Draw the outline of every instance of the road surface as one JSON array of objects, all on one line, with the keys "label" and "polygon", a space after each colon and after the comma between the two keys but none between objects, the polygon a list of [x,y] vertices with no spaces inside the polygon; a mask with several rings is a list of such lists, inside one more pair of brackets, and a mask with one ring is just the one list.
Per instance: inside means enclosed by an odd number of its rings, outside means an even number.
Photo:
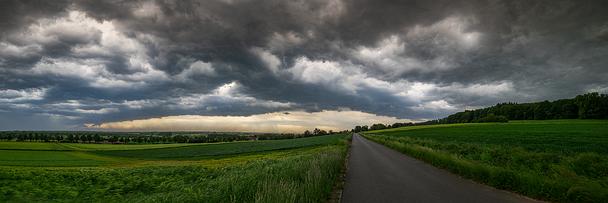
[{"label": "road surface", "polygon": [[364,138],[359,135],[355,134],[352,141],[352,145],[344,189],[342,196],[342,202],[348,203],[355,202],[418,202],[423,203],[442,202],[455,202],[472,203],[476,202],[491,203],[514,202],[538,202],[533,200],[504,191],[470,181],[410,157]]}]

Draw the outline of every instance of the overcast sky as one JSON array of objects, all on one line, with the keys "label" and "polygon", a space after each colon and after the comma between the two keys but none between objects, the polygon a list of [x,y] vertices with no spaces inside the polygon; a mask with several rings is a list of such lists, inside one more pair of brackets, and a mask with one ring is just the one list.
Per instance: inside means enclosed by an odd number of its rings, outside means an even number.
[{"label": "overcast sky", "polygon": [[0,2],[0,130],[179,130],[289,132],[318,127],[335,130],[349,129],[356,125],[378,122],[417,121],[439,118],[458,111],[493,105],[499,102],[523,102],[570,97],[592,91],[608,93],[608,1],[511,0],[471,1],[435,0],[403,1],[355,0],[301,0],[115,1],[38,1],[6,0]]}]

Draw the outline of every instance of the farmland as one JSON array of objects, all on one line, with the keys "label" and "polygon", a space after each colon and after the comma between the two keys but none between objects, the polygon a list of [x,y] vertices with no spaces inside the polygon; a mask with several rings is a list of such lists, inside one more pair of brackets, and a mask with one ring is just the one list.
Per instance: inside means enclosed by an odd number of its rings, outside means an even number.
[{"label": "farmland", "polygon": [[369,139],[463,176],[498,188],[510,190],[528,196],[540,199],[559,202],[608,202],[608,121],[602,120],[547,120],[545,121],[512,121],[508,123],[481,123],[415,126],[366,132],[364,136]]},{"label": "farmland", "polygon": [[347,135],[329,135],[285,140],[251,141],[224,143],[198,144],[116,145],[88,144],[36,143],[4,142],[0,144],[3,148],[0,152],[0,201],[30,202],[35,201],[116,201],[139,202],[175,201],[182,202],[312,202],[325,201],[328,197],[344,163],[347,146]]},{"label": "farmland", "polygon": [[164,148],[184,146],[199,145],[201,144],[185,144],[181,143],[169,144],[95,144],[73,143],[42,142],[14,142],[10,141],[8,142],[0,142],[0,149],[5,150],[28,150],[57,151],[85,151],[108,150],[130,150],[143,149]]},{"label": "farmland", "polygon": [[235,142],[219,144],[209,144],[188,146],[152,149],[138,150],[128,150],[96,151],[97,154],[121,157],[126,157],[144,159],[179,159],[225,155],[245,153],[285,149],[319,145],[326,143],[337,143],[341,137],[335,136],[319,136],[317,137],[312,137],[295,139],[297,142],[293,139],[275,140],[270,140],[255,142]]}]

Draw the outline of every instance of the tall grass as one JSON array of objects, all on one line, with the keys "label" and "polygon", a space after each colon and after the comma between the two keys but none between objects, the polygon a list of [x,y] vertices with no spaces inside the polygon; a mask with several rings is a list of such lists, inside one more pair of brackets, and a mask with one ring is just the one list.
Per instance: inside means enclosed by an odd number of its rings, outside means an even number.
[{"label": "tall grass", "polygon": [[561,154],[557,153],[537,151],[532,151],[517,147],[486,144],[477,144],[455,143],[403,136],[371,135],[364,135],[366,138],[427,162],[438,167],[443,168],[468,178],[502,189],[511,190],[530,197],[559,202],[608,202],[608,158],[597,153],[589,152]]},{"label": "tall grass", "polygon": [[258,159],[242,164],[228,165],[215,168],[194,165],[186,166],[180,166],[125,168],[86,168],[64,169],[42,168],[0,168],[0,202],[36,202],[59,201],[96,202],[102,201],[113,202],[117,201],[122,202],[316,202],[325,201],[331,192],[334,183],[338,177],[346,154],[346,144],[311,148],[286,157],[271,159]]}]

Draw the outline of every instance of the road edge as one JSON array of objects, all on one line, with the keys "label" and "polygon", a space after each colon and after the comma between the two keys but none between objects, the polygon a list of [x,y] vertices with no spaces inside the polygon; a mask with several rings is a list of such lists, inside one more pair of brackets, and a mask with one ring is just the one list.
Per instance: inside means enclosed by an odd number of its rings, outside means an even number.
[{"label": "road edge", "polygon": [[333,187],[331,194],[329,198],[326,202],[331,203],[339,203],[342,201],[342,197],[345,183],[346,179],[346,175],[348,170],[348,163],[350,156],[351,153],[352,139],[354,135],[355,134],[351,134],[349,138],[347,140],[347,150],[341,171]]},{"label": "road edge", "polygon": [[365,134],[359,134],[361,138],[365,139],[369,141],[383,146],[389,149],[399,153],[401,154],[422,162],[437,169],[441,170],[447,173],[454,175],[463,180],[488,188],[488,189],[497,191],[505,193],[509,193],[515,196],[525,199],[540,203],[550,203],[550,201],[537,199],[528,196],[509,190],[502,189],[496,188],[490,185],[468,178],[465,177],[457,173],[455,173],[445,168],[439,167],[433,164],[426,160],[417,158],[401,151],[402,150],[399,150],[367,138],[363,135],[367,135]]}]

